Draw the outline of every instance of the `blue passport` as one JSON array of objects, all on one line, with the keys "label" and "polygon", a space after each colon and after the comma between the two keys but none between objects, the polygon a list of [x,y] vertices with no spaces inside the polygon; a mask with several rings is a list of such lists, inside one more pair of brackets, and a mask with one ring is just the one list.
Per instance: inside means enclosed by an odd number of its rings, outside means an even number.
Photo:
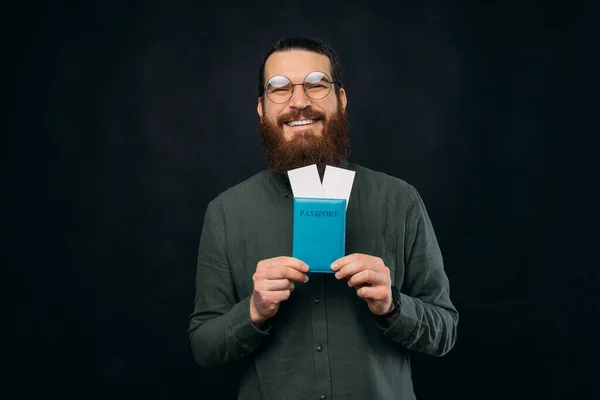
[{"label": "blue passport", "polygon": [[332,273],[331,264],[338,259],[344,256],[345,250],[346,210],[346,199],[298,198],[294,197],[293,239],[293,257],[305,262],[309,267],[311,272]]}]

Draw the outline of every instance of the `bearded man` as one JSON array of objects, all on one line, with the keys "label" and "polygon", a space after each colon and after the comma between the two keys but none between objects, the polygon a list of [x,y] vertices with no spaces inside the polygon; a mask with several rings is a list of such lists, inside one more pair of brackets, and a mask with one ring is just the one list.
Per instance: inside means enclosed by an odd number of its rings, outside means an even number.
[{"label": "bearded man", "polygon": [[[342,85],[339,56],[328,44],[314,39],[298,37],[281,39],[265,56],[259,72],[258,115],[261,141],[269,168],[219,194],[207,207],[199,246],[194,309],[190,317],[189,334],[194,358],[200,366],[207,367],[241,363],[244,367],[238,399],[415,399],[409,358],[412,352],[441,356],[449,352],[456,342],[458,313],[450,298],[450,289],[439,246],[422,198],[414,187],[402,180],[349,162],[350,145],[346,112],[347,94]],[[293,195],[287,171],[316,163],[321,179],[327,165],[354,171],[355,175],[346,216],[346,254],[331,265],[332,273],[312,273],[304,261],[292,257]]]}]

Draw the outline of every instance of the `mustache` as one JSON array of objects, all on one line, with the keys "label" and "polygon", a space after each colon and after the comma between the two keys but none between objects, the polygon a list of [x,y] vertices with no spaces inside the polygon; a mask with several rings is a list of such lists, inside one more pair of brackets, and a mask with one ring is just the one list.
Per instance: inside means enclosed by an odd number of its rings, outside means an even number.
[{"label": "mustache", "polygon": [[302,110],[298,110],[294,109],[287,113],[281,115],[277,118],[277,122],[279,126],[292,121],[305,119],[310,120],[322,120],[326,119],[324,112],[316,111],[309,107]]}]

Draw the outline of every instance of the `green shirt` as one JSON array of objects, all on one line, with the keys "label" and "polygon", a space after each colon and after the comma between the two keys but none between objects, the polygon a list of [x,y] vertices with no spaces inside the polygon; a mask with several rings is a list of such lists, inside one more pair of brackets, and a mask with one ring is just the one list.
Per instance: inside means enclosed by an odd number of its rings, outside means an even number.
[{"label": "green shirt", "polygon": [[423,201],[414,187],[397,178],[347,162],[342,167],[356,172],[347,210],[346,255],[357,252],[380,257],[390,269],[392,282],[401,290],[401,313],[390,326],[379,325],[365,303],[347,283],[346,279],[337,280],[332,274],[309,273],[309,282],[297,284],[289,299],[281,304],[277,315],[258,329],[250,321],[249,301],[253,290],[253,274],[260,259],[292,255],[293,197],[289,183],[284,175],[265,170],[223,192],[208,204],[199,245],[194,310],[190,317],[189,333],[194,359],[202,367],[223,366],[229,363],[245,365],[240,386],[239,399],[371,399],[415,399],[410,367],[411,351],[440,357],[452,349],[456,340],[458,314],[450,299],[449,282],[444,270],[441,252]]}]

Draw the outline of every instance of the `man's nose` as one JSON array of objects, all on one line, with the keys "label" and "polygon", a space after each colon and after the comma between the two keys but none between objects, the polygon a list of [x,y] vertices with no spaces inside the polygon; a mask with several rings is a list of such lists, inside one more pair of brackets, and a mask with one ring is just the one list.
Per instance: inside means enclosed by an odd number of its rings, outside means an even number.
[{"label": "man's nose", "polygon": [[310,105],[310,98],[306,94],[302,85],[297,85],[299,86],[295,86],[291,96],[289,105],[293,108],[300,109],[304,109]]}]

